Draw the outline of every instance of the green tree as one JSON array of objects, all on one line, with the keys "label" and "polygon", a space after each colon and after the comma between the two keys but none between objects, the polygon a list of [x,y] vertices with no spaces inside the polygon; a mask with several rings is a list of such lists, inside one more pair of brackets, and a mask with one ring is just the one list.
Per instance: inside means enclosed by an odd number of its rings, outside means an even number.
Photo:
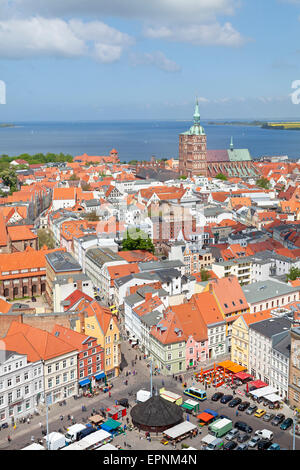
[{"label": "green tree", "polygon": [[209,277],[211,277],[209,272],[203,268],[203,269],[200,270],[201,280],[202,282],[207,281],[211,278]]},{"label": "green tree", "polygon": [[51,231],[47,229],[39,229],[37,232],[38,237],[39,249],[40,249],[45,245],[49,248],[47,249],[51,249],[55,248],[55,241],[53,235]]},{"label": "green tree", "polygon": [[220,173],[216,175],[215,178],[221,180],[225,181],[227,180],[227,176],[222,173]]},{"label": "green tree", "polygon": [[292,267],[289,272],[286,276],[286,280],[289,281],[289,280],[293,281],[300,277],[300,269],[295,267]]},{"label": "green tree", "polygon": [[148,235],[144,232],[139,229],[135,229],[131,230],[127,230],[126,235],[122,242],[122,251],[141,250],[148,251],[154,254],[155,247],[152,241]]},{"label": "green tree", "polygon": [[264,177],[259,178],[256,182],[256,186],[257,186],[263,189],[269,189],[270,187],[270,183],[268,179]]},{"label": "green tree", "polygon": [[0,172],[0,177],[5,185],[10,187],[10,193],[12,193],[17,190],[17,183],[18,181],[16,173],[14,169],[10,168],[11,169],[6,169]]}]

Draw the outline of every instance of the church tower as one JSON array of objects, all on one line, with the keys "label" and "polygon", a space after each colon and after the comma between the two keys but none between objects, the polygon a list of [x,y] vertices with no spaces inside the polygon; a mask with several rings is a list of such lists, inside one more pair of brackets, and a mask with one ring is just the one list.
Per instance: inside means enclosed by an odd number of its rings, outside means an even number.
[{"label": "church tower", "polygon": [[204,130],[200,123],[200,119],[198,99],[197,98],[193,119],[194,117],[194,124],[189,130],[179,135],[179,169],[180,175],[189,177],[197,175],[202,175],[207,176],[207,158],[206,135]]}]

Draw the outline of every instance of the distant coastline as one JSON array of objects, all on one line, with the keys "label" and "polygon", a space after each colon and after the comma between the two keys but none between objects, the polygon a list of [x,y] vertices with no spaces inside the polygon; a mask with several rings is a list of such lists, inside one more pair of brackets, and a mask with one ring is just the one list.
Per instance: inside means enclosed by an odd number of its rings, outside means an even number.
[{"label": "distant coastline", "polygon": [[228,125],[228,126],[232,125],[245,126],[253,126],[262,127],[267,123],[260,121],[243,121],[245,122],[239,121],[222,121],[224,122],[216,121],[209,121],[208,124],[211,125]]},{"label": "distant coastline", "polygon": [[0,128],[15,127],[16,127],[15,124],[7,123],[0,123]]}]

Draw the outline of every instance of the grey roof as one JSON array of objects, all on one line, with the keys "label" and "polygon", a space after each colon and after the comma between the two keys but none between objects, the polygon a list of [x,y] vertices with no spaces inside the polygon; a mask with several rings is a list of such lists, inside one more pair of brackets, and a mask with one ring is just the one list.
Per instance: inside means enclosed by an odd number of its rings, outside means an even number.
[{"label": "grey roof", "polygon": [[59,272],[59,271],[63,272],[68,271],[78,271],[82,269],[80,264],[75,260],[71,254],[67,252],[57,251],[55,252],[49,253],[45,255],[49,263],[55,272]]},{"label": "grey roof", "polygon": [[256,323],[250,325],[249,328],[264,336],[268,338],[272,338],[273,336],[290,330],[291,324],[290,320],[284,317],[279,318],[272,318],[260,321]]},{"label": "grey roof", "polygon": [[291,339],[289,330],[288,332],[287,330],[277,342],[275,338],[275,340],[273,346],[273,350],[274,350],[288,358],[290,357],[291,343]]},{"label": "grey roof", "polygon": [[278,296],[296,293],[299,289],[297,287],[293,287],[289,285],[284,283],[271,280],[267,280],[265,281],[261,281],[246,285],[247,286],[242,287],[245,296],[248,303],[251,304],[268,300]]},{"label": "grey roof", "polygon": [[152,326],[156,326],[163,316],[163,313],[160,312],[156,310],[153,311],[148,313],[144,315],[140,318],[141,322],[143,322],[147,327],[151,328]]},{"label": "grey roof", "polygon": [[148,271],[164,269],[169,268],[183,267],[185,265],[179,260],[165,260],[163,261],[158,261],[142,262],[138,264],[139,267],[142,272],[144,271]]},{"label": "grey roof", "polygon": [[[63,285],[67,284],[69,283],[70,275],[58,275],[53,282],[54,284]],[[72,280],[75,282],[79,280],[85,281],[89,281],[90,279],[88,276],[83,273],[72,274]]]},{"label": "grey roof", "polygon": [[119,256],[119,255],[108,248],[92,248],[87,251],[86,256],[88,258],[96,264],[97,266],[102,267],[105,263],[113,261],[117,261],[124,262],[124,259]]},{"label": "grey roof", "polygon": [[22,354],[15,351],[8,350],[2,349],[0,355],[0,364],[2,364],[6,362],[11,357],[17,354],[17,355],[21,355]]},{"label": "grey roof", "polygon": [[130,274],[119,278],[114,280],[114,282],[115,286],[120,287],[129,281],[133,279],[149,280],[154,282],[159,280],[158,275],[157,277],[157,272],[155,272],[155,276],[153,273],[146,272],[144,273],[140,273]]}]

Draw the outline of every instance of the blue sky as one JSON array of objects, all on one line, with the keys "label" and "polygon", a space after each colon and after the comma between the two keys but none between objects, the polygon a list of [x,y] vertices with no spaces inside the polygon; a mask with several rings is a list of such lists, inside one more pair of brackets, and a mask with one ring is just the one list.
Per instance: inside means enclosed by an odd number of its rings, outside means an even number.
[{"label": "blue sky", "polygon": [[4,0],[0,0],[0,79],[6,83],[6,104],[0,104],[0,121],[45,120],[160,119],[191,119],[196,94],[199,98],[201,119],[284,119],[289,118],[300,119],[300,104],[292,104],[292,82],[300,79],[300,0],[109,0]]}]

